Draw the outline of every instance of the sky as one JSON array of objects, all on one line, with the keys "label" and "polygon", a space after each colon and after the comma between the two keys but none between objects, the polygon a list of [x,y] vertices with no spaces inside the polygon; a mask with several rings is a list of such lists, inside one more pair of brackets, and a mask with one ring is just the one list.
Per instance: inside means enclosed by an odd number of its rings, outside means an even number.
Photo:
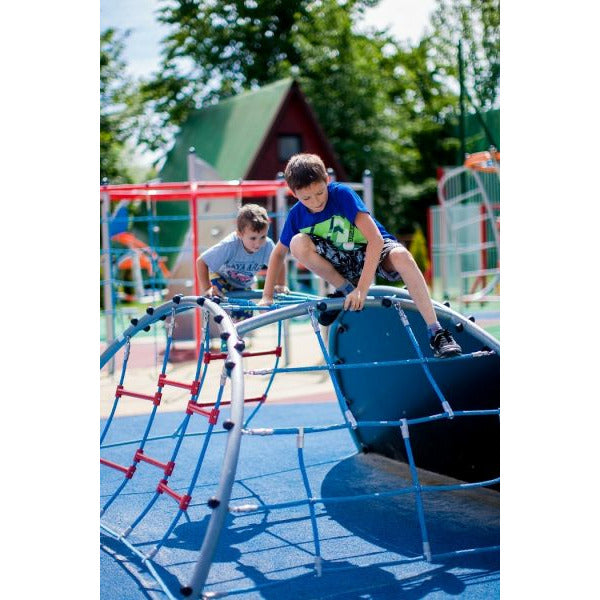
[{"label": "sky", "polygon": [[[100,0],[100,23],[101,29],[108,27],[132,30],[123,57],[127,61],[129,73],[135,77],[148,76],[158,67],[160,40],[164,33],[164,28],[156,21],[155,12],[160,4],[159,0]],[[383,28],[389,26],[392,33],[401,40],[418,41],[427,25],[430,14],[435,6],[435,0],[382,0],[378,6],[368,10],[365,16],[364,25]]]}]

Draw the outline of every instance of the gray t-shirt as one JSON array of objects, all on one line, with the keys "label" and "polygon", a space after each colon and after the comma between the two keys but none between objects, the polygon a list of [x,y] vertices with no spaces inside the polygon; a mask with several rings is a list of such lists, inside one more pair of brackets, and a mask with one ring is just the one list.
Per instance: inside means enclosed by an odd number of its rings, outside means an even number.
[{"label": "gray t-shirt", "polygon": [[255,273],[267,265],[272,251],[275,245],[273,241],[267,237],[266,242],[256,253],[247,252],[236,232],[232,232],[215,245],[203,252],[201,256],[211,272],[219,275],[236,288],[250,289],[255,279]]}]

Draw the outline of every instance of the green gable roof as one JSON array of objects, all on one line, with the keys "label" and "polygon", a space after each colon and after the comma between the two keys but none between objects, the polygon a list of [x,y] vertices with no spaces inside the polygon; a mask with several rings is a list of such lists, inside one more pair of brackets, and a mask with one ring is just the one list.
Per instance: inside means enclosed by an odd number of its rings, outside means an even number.
[{"label": "green gable roof", "polygon": [[253,91],[248,91],[193,112],[181,128],[161,170],[160,177],[163,181],[187,181],[187,156],[190,147],[195,147],[196,155],[215,167],[224,180],[244,178],[263,142],[293,82],[293,78],[286,78]]}]

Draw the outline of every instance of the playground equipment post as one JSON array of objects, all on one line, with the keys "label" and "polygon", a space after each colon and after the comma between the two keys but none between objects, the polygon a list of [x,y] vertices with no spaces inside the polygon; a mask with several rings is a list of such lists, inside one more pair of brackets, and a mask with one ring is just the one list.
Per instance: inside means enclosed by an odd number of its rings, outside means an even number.
[{"label": "playground equipment post", "polygon": [[[190,200],[190,213],[192,224],[192,266],[194,277],[194,296],[200,296],[199,281],[196,265],[198,257],[198,221],[197,198],[196,193],[197,185],[195,179],[195,148],[190,146],[187,158],[188,178],[190,185],[192,194]],[[200,311],[194,311],[194,330],[197,356],[199,357],[201,341],[201,316]]]},{"label": "playground equipment post", "polygon": [[[101,212],[102,224],[101,231],[103,255],[102,255],[104,283],[103,287],[104,307],[105,307],[106,339],[108,346],[114,339],[114,315],[113,296],[112,289],[113,285],[112,278],[112,270],[110,248],[109,221],[110,213],[110,193],[107,191],[102,191],[101,196]],[[109,368],[111,375],[114,369],[114,360],[111,360]],[[108,184],[106,180],[103,184]]]}]

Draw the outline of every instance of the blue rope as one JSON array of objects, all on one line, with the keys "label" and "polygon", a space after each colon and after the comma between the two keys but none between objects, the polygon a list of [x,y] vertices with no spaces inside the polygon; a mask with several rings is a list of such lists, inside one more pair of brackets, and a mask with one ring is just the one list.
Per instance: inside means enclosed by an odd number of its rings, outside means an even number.
[{"label": "blue rope", "polygon": [[300,428],[297,439],[297,450],[299,465],[303,483],[307,496],[312,529],[315,548],[315,567],[319,576],[321,569],[321,556],[320,543],[314,503],[312,496],[312,492],[305,465],[303,453],[304,441],[304,433],[303,428]]},{"label": "blue rope", "polygon": [[444,410],[451,418],[453,415],[453,411],[440,389],[432,375],[427,365],[419,344],[411,328],[407,317],[401,307],[399,302],[395,302],[395,306],[400,317],[402,323],[413,345],[418,356],[421,360],[422,367],[430,383],[438,397]]},{"label": "blue rope", "polygon": [[422,537],[424,558],[429,562],[431,561],[431,552],[429,543],[421,494],[421,488],[415,463],[413,457],[409,434],[409,427],[406,419],[401,419],[401,428],[402,436],[404,441],[412,479],[414,491],[416,492],[415,497],[418,519]]},{"label": "blue rope", "polygon": [[[345,423],[321,426],[265,429],[244,429],[243,433],[253,435],[273,435],[296,434],[298,438],[298,464],[307,498],[269,505],[253,494],[260,504],[237,507],[242,514],[266,512],[272,510],[308,505],[315,548],[315,570],[321,574],[321,548],[315,507],[317,503],[340,503],[414,493],[423,546],[423,557],[417,557],[412,561],[424,558],[429,562],[433,559],[497,550],[498,546],[454,551],[449,553],[433,555],[430,548],[423,504],[422,494],[427,493],[460,490],[489,486],[498,483],[500,478],[471,483],[430,486],[421,486],[410,442],[409,425],[462,417],[499,415],[499,409],[460,411],[452,411],[427,366],[443,359],[425,358],[401,306],[396,301],[396,308],[418,357],[414,359],[347,365],[333,365],[322,338],[314,312],[314,307],[307,303],[307,313],[311,321],[326,364],[318,367],[278,368],[280,357],[277,356],[265,391],[266,396],[274,382],[275,373],[328,370]],[[367,494],[329,498],[315,498],[312,493],[304,456],[304,434],[365,427],[398,427],[399,421],[356,421],[344,404],[345,400],[333,372],[339,368],[373,367],[408,364],[421,364],[444,409],[444,413],[400,421],[412,482],[410,487]],[[186,415],[174,433],[169,436],[149,436],[158,406],[152,408],[142,439],[103,445],[103,441],[113,419],[120,398],[116,395],[111,411],[101,435],[101,448],[107,448],[140,442],[140,450],[149,441],[164,439],[176,439],[171,455],[171,462],[175,461],[186,437],[204,435],[204,442],[187,490],[190,498],[196,486],[212,434],[214,427],[210,422],[206,432],[187,433],[191,415]],[[180,507],[163,536],[148,555],[141,553],[124,539],[149,512],[161,493],[157,491],[144,509],[121,537],[101,524],[105,530],[119,538],[141,558],[168,596],[172,598],[150,561],[169,538],[182,516],[190,520],[187,510]],[[190,401],[196,403],[201,393],[207,372],[208,364],[202,369],[204,352],[209,350],[208,322],[206,318],[206,334],[197,363],[194,381],[200,382]],[[167,344],[160,375],[165,376],[171,347],[176,307],[173,306],[167,336]],[[243,307],[251,311],[273,310],[274,307],[258,307],[249,300],[238,298],[223,304],[222,308]],[[128,336],[119,385],[123,385],[130,352],[130,339]],[[221,385],[213,408],[218,409],[222,402],[226,372],[224,366]],[[122,491],[129,479],[125,478],[103,508],[103,513]],[[468,360],[491,354],[477,352],[444,360]],[[282,319],[278,319],[277,345],[281,347]],[[244,424],[246,428],[263,403],[259,403]],[[290,304],[299,297],[288,297],[287,301],[281,301],[277,306]],[[226,594],[240,594],[242,590],[232,590]],[[258,589],[271,583],[248,589]],[[236,507],[230,507],[235,514]],[[163,386],[158,385],[158,393]]]},{"label": "blue rope", "polygon": [[[117,407],[119,403],[119,397],[116,393],[115,395],[111,411],[101,434],[100,441],[101,445],[109,429],[113,419]],[[125,346],[123,362],[119,381],[119,385],[123,385],[129,357],[131,345],[130,342],[130,338],[128,338]]]},{"label": "blue rope", "polygon": [[[274,367],[264,392],[264,396],[267,397],[271,387],[274,381],[275,373],[279,363],[280,356],[276,356],[275,359]],[[259,402],[248,417],[243,425],[243,428],[247,428],[249,424],[258,412],[263,403]],[[277,343],[277,347],[281,347],[282,323],[281,321],[278,321]]]},{"label": "blue rope", "polygon": [[[314,313],[315,309],[313,306],[308,306],[307,308],[315,334],[330,373],[330,378],[334,388],[339,407],[345,422],[349,430],[357,427],[353,416],[348,407],[336,377],[331,373],[333,367],[331,359],[327,351],[321,335],[317,319]],[[358,451],[361,447],[355,436],[351,436]]]}]

